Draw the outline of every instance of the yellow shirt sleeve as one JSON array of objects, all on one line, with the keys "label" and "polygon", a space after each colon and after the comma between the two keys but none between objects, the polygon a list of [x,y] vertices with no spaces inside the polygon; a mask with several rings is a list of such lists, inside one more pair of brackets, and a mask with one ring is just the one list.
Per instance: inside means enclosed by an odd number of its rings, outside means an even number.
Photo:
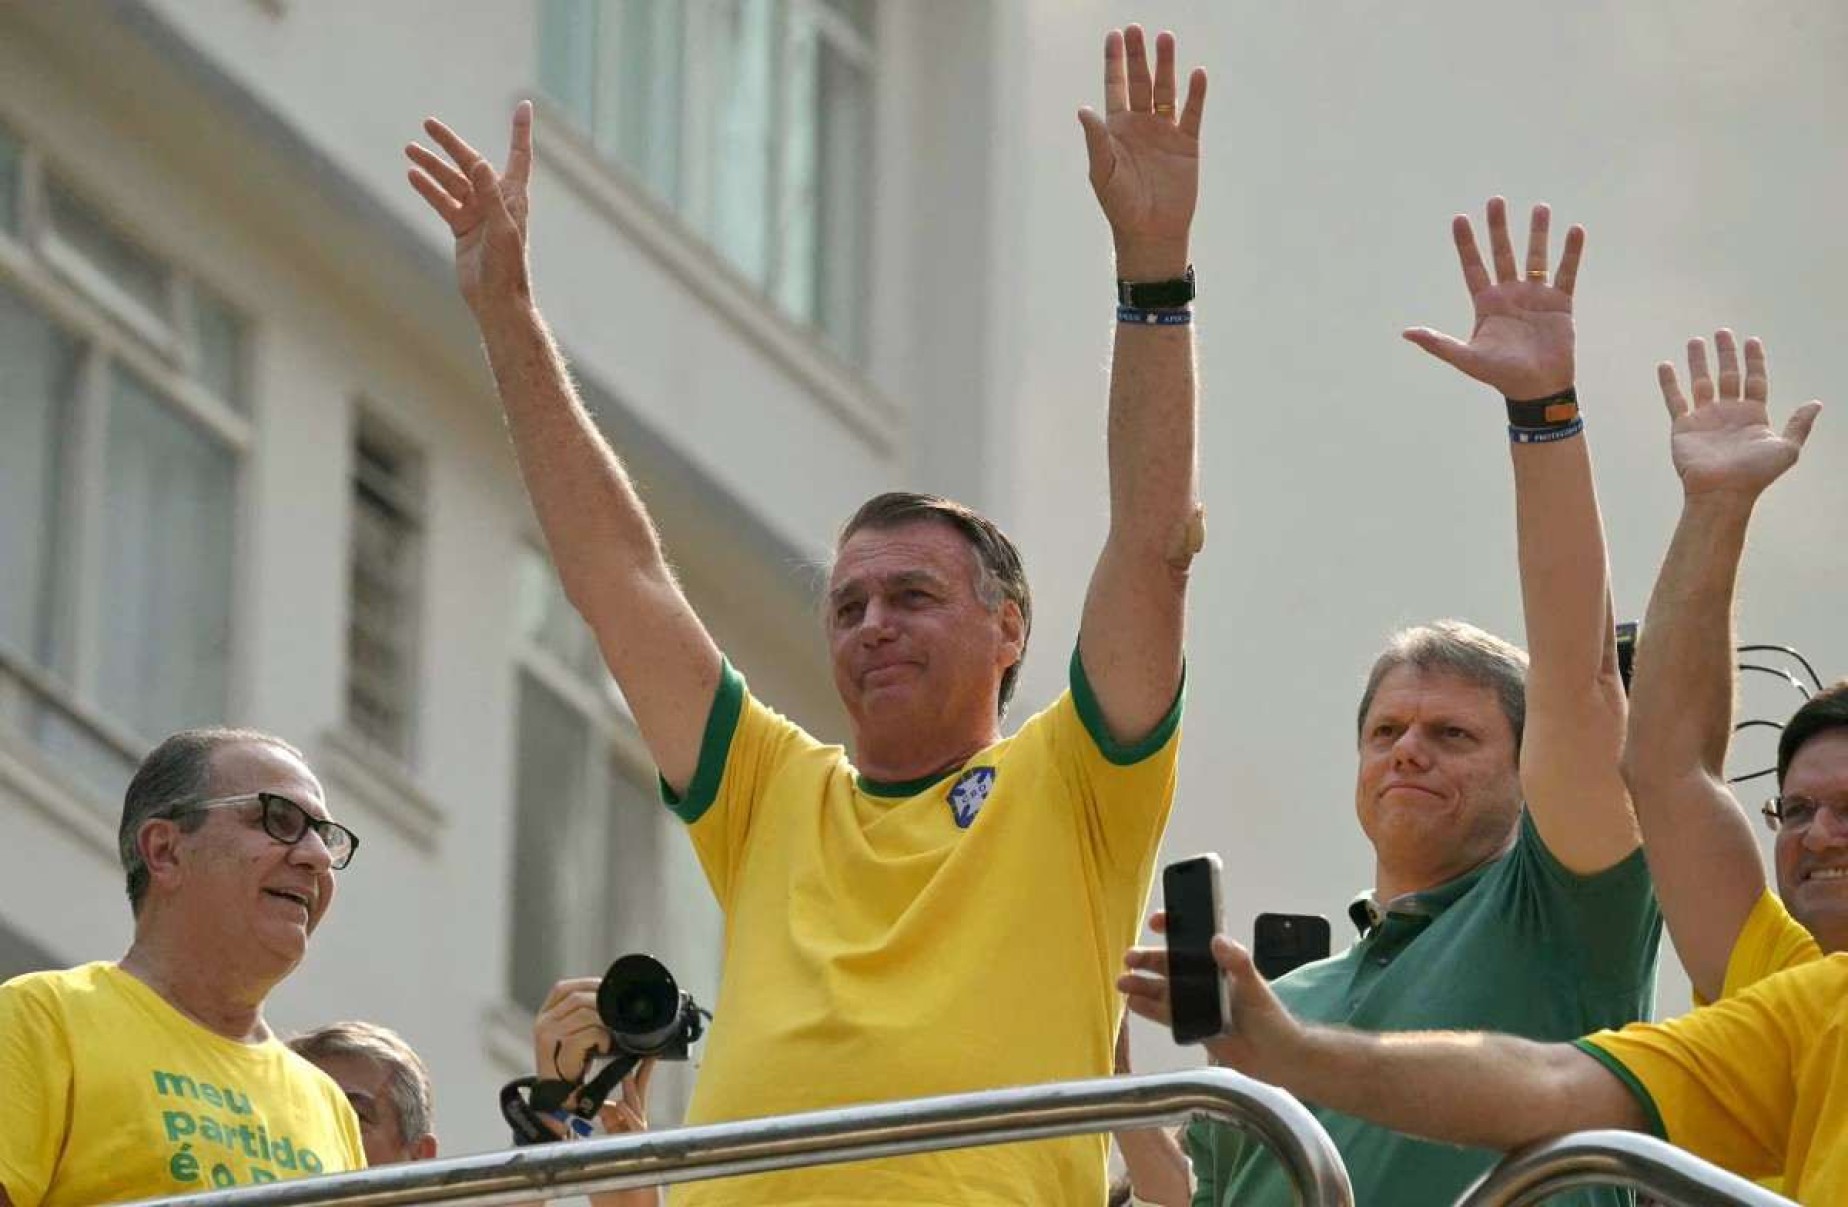
[{"label": "yellow shirt sleeve", "polygon": [[1760,981],[1779,972],[1820,959],[1823,953],[1812,935],[1790,915],[1779,897],[1767,888],[1750,914],[1730,955],[1721,997],[1732,997]]},{"label": "yellow shirt sleeve", "polygon": [[1816,1121],[1796,1119],[1807,1051],[1832,1010],[1848,973],[1847,959],[1803,965],[1765,979],[1736,995],[1663,1024],[1639,1023],[1587,1037],[1578,1044],[1629,1084],[1665,1139],[1709,1161],[1753,1179],[1784,1172],[1792,1156],[1793,1136],[1806,1147]]}]

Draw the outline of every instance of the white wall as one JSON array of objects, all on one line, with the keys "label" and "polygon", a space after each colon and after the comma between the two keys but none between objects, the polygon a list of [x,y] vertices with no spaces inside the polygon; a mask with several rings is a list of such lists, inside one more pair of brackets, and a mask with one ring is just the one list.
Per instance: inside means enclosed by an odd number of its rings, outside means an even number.
[{"label": "white wall", "polygon": [[[1040,597],[1039,647],[1026,687],[1039,700],[1055,689],[1103,517],[1101,425],[1111,300],[1108,236],[1084,181],[1081,137],[1070,110],[1099,102],[1102,31],[1133,18],[1177,31],[1182,59],[1210,70],[1202,207],[1195,228],[1202,397],[1202,471],[1210,537],[1192,579],[1189,700],[1180,792],[1166,847],[1171,856],[1216,848],[1227,858],[1229,925],[1242,932],[1261,909],[1316,912],[1333,917],[1372,879],[1371,854],[1352,819],[1353,712],[1366,666],[1392,627],[1451,614],[1520,639],[1510,482],[1499,400],[1398,339],[1417,323],[1466,334],[1470,312],[1448,235],[1448,217],[1502,191],[1518,210],[1548,200],[1557,229],[1582,221],[1590,235],[1579,287],[1580,385],[1609,533],[1618,614],[1639,619],[1679,503],[1651,366],[1724,323],[1767,338],[1778,421],[1802,399],[1835,396],[1799,469],[1761,507],[1742,585],[1742,635],[1798,645],[1828,677],[1848,674],[1848,635],[1839,601],[1848,539],[1848,398],[1837,354],[1848,249],[1838,218],[1848,174],[1848,134],[1829,115],[1848,112],[1848,13],[1835,3],[1626,5],[1447,2],[1408,6],[1346,0],[1312,5],[1044,3],[1016,4],[1001,51],[996,193],[1009,201],[995,244],[997,290],[989,296],[1016,457],[999,473],[995,493],[1026,551]],[[1795,707],[1789,692],[1753,695],[1767,712]],[[1175,1059],[1164,1040],[1144,1039],[1149,1061]]]}]

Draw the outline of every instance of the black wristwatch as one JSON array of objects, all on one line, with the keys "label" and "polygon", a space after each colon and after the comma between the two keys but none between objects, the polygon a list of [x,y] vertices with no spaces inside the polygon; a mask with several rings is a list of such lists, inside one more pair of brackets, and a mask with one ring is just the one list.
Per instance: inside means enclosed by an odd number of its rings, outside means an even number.
[{"label": "black wristwatch", "polygon": [[1189,264],[1183,277],[1147,282],[1117,281],[1117,296],[1120,305],[1147,310],[1174,309],[1190,304],[1196,296],[1194,268]]}]

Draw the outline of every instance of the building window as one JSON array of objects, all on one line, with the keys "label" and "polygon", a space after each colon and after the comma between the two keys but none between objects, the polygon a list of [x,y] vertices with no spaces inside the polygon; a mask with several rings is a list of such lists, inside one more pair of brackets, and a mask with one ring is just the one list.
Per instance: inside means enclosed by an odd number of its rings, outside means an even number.
[{"label": "building window", "polygon": [[537,1012],[553,982],[567,975],[600,975],[619,954],[659,946],[662,836],[668,814],[655,797],[654,775],[627,709],[600,658],[593,638],[565,599],[550,562],[534,549],[523,550],[518,582],[522,631],[517,669],[514,865],[509,988],[513,1000]]},{"label": "building window", "polygon": [[363,412],[356,421],[352,452],[352,525],[349,573],[346,716],[348,727],[375,749],[408,766],[413,756],[421,597],[421,547],[424,522],[423,458],[410,444]]},{"label": "building window", "polygon": [[[224,720],[231,670],[233,569],[238,473],[250,430],[243,410],[247,324],[228,303],[133,238],[45,167],[35,148],[0,130],[0,335],[0,632],[0,728],[28,737],[61,770],[105,799],[118,797],[147,743],[175,729]],[[196,315],[208,309],[218,315],[210,353],[202,347]]]},{"label": "building window", "polygon": [[541,0],[540,77],[546,95],[586,132],[596,148],[672,207],[785,312],[816,329],[842,356],[863,359],[872,109],[872,5],[866,0]]}]

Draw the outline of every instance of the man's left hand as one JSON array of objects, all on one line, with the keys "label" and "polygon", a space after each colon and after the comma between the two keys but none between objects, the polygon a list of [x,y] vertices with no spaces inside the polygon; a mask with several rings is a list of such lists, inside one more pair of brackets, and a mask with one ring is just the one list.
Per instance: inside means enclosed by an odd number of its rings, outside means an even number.
[{"label": "man's left hand", "polygon": [[1175,39],[1166,31],[1157,36],[1155,70],[1151,77],[1143,29],[1134,25],[1107,35],[1105,49],[1105,114],[1086,107],[1078,113],[1087,143],[1090,180],[1114,235],[1119,277],[1130,280],[1162,280],[1181,276],[1187,266],[1189,233],[1198,195],[1199,135],[1207,84],[1205,70],[1197,68],[1190,74],[1184,106],[1176,111]]},{"label": "man's left hand", "polygon": [[1453,239],[1474,310],[1474,327],[1467,343],[1424,326],[1403,332],[1406,339],[1512,400],[1536,400],[1557,394],[1575,384],[1573,294],[1585,239],[1584,228],[1575,225],[1568,231],[1558,269],[1548,277],[1549,209],[1544,203],[1533,208],[1524,267],[1518,268],[1509,232],[1506,200],[1496,196],[1486,204],[1494,277],[1483,261],[1469,217],[1458,214],[1453,220]]}]

